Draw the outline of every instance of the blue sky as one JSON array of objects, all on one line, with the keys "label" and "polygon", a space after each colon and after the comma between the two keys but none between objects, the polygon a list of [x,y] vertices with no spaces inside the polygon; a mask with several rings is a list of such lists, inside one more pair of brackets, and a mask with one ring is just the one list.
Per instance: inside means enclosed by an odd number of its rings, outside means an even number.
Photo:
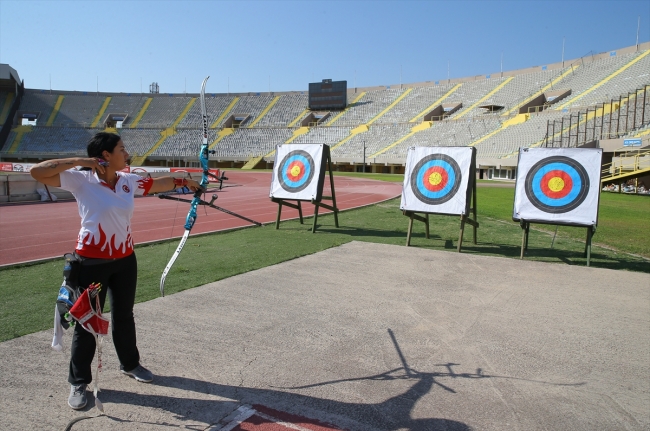
[{"label": "blue sky", "polygon": [[565,60],[632,45],[636,43],[637,21],[641,16],[639,42],[650,41],[650,1],[331,1],[58,1],[0,0],[0,62],[9,64],[16,69],[28,88],[50,88],[62,90],[133,92],[147,91],[151,82],[158,82],[162,93],[198,92],[202,78],[209,74],[208,92],[227,92],[307,90],[307,83],[327,78],[348,81],[348,86],[373,86],[446,79],[449,65],[451,78],[499,72],[503,54],[503,70],[511,70],[560,61],[565,37]]}]

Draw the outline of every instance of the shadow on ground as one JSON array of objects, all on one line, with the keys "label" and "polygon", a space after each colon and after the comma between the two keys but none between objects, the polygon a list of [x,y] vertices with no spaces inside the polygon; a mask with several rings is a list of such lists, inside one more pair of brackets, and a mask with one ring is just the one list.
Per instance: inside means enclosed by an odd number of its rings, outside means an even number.
[{"label": "shadow on ground", "polygon": [[[442,371],[422,372],[412,369],[408,364],[392,331],[387,329],[402,364],[402,366],[380,374],[321,382],[295,387],[273,387],[266,389],[218,384],[179,376],[157,376],[153,384],[163,387],[223,397],[236,401],[214,401],[194,398],[190,396],[174,397],[159,395],[147,395],[111,390],[102,390],[102,398],[107,402],[121,404],[137,404],[147,408],[165,410],[174,414],[176,419],[187,423],[186,428],[192,429],[192,423],[211,423],[211,413],[216,410],[215,403],[231,403],[232,411],[241,404],[259,405],[304,416],[302,411],[290,411],[306,406],[313,411],[319,411],[351,419],[370,428],[388,431],[398,430],[421,431],[472,431],[471,427],[462,422],[440,418],[412,418],[412,412],[417,402],[436,387],[449,393],[456,394],[456,390],[450,384],[441,382],[442,379],[500,379],[521,380],[545,385],[578,387],[586,383],[554,383],[487,374],[479,367],[474,373],[457,373],[453,368],[462,365],[457,363],[436,364]],[[414,383],[405,391],[379,403],[357,403],[318,398],[293,392],[317,387],[355,381],[393,381],[406,380]],[[123,422],[131,421],[108,416],[108,419]]]}]

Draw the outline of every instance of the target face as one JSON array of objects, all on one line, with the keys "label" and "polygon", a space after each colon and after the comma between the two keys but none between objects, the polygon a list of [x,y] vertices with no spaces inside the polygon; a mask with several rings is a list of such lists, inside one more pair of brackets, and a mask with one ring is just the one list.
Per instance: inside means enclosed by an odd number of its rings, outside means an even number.
[{"label": "target face", "polygon": [[472,168],[475,162],[476,149],[471,147],[412,147],[408,148],[400,210],[407,211],[455,215],[467,214],[469,210],[468,194]]},{"label": "target face", "polygon": [[322,144],[281,144],[276,146],[275,161],[271,183],[270,198],[275,199],[285,199],[309,201],[320,201],[322,197],[326,162],[329,156],[329,146]]},{"label": "target face", "polygon": [[600,179],[602,159],[602,148],[521,148],[517,167],[513,213],[513,220],[525,220],[535,222],[581,226],[597,226],[600,189]]},{"label": "target face", "polygon": [[296,150],[288,153],[282,160],[278,168],[277,176],[279,183],[284,190],[290,193],[296,193],[305,189],[311,182],[313,178],[315,170],[315,164],[310,154],[302,150]]},{"label": "target face", "polygon": [[532,205],[542,211],[554,214],[566,213],[575,209],[585,201],[589,191],[589,177],[584,167],[576,161],[568,157],[562,156],[553,156],[541,160],[532,166],[526,177],[525,186],[525,192]]},{"label": "target face", "polygon": [[448,156],[443,154],[432,154],[425,157],[418,162],[412,172],[410,181],[412,190],[417,198],[424,203],[430,205],[439,205],[446,202],[456,194],[460,186],[462,175],[459,167],[455,160]]}]

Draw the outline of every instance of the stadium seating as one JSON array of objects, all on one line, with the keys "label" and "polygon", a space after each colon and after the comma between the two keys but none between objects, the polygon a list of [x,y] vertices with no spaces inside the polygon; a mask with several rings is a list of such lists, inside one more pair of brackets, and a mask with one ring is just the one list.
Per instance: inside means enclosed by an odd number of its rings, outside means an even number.
[{"label": "stadium seating", "polygon": [[408,133],[413,126],[412,124],[400,124],[396,123],[391,125],[385,124],[378,124],[370,126],[368,132],[362,133],[356,135],[339,147],[334,148],[332,152],[333,157],[338,158],[347,158],[359,160],[363,157],[363,149],[365,144],[366,150],[366,158],[386,147]]},{"label": "stadium seating", "polygon": [[154,97],[148,108],[139,122],[137,127],[152,127],[163,128],[168,127],[176,121],[192,98],[187,96],[166,96],[162,96]]},{"label": "stadium seating", "polygon": [[[279,143],[323,143],[331,145],[333,160],[361,162],[365,146],[366,157],[374,156],[378,160],[403,160],[410,146],[476,146],[480,158],[514,157],[519,148],[539,144],[546,137],[548,121],[555,125],[550,141],[563,146],[581,145],[594,137],[635,136],[650,129],[650,95],[644,102],[630,94],[650,84],[650,50],[628,50],[568,61],[564,66],[538,67],[528,70],[433,83],[429,82],[390,88],[356,89],[348,94],[347,110],[332,113],[322,125],[299,129],[299,121],[307,115],[307,94],[299,92],[226,95],[206,95],[210,142],[217,158],[225,160],[245,160],[270,154]],[[39,112],[38,126],[20,129],[18,118],[2,150],[3,155],[58,154],[83,152],[89,136],[103,129],[108,114],[126,114],[127,118],[119,131],[130,154],[157,158],[196,157],[202,124],[200,105],[197,94],[146,94],[58,92],[27,89],[23,96],[19,111]],[[520,107],[542,92],[571,89],[570,95],[542,112],[516,116]],[[424,116],[442,104],[463,104],[446,119],[436,117],[432,123],[423,122]],[[242,115],[247,118],[239,124],[228,122],[232,115]],[[0,102],[7,98],[7,93],[0,93]]]},{"label": "stadium seating", "polygon": [[307,143],[325,144],[333,146],[345,138],[348,137],[353,127],[336,127],[314,127],[306,134],[300,136],[291,142],[296,144]]},{"label": "stadium seating", "polygon": [[[226,159],[247,160],[252,157],[258,157],[268,154],[274,150],[277,144],[281,144],[288,140],[292,133],[292,130],[287,128],[242,128],[236,129],[233,134],[227,136],[223,139],[214,147],[215,155],[211,157],[218,159]],[[196,143],[193,151],[196,153]]]},{"label": "stadium seating", "polygon": [[[214,97],[206,96],[205,102],[209,126],[221,115],[234,99],[234,96],[218,96]],[[192,127],[197,128],[202,128],[202,116],[200,103],[195,103],[188,112],[182,119],[178,126],[182,128]]]},{"label": "stadium seating", "polygon": [[[557,84],[557,88],[569,88],[572,92],[568,99],[562,101],[557,108],[562,108],[583,107],[581,99],[584,93],[588,91],[595,85],[602,81],[640,54],[638,53],[632,53],[591,62],[582,64],[582,61],[576,61],[568,67],[576,68],[571,74]],[[618,94],[612,96],[618,96]]]},{"label": "stadium seating", "polygon": [[405,90],[395,89],[368,91],[359,101],[349,106],[346,112],[335,121],[331,121],[326,124],[340,126],[353,126],[367,123],[374,117],[390,105]]},{"label": "stadium seating", "polygon": [[279,100],[265,116],[257,123],[255,127],[285,127],[306,109],[308,104],[307,94],[288,94],[282,96]]},{"label": "stadium seating", "polygon": [[380,123],[405,123],[411,121],[443,96],[455,86],[452,84],[443,84],[439,85],[422,87],[416,87],[407,95],[394,107],[377,120],[375,124]]},{"label": "stadium seating", "polygon": [[475,140],[499,127],[501,122],[498,116],[492,115],[477,119],[468,119],[455,121],[451,120],[446,120],[438,122],[434,122],[431,127],[418,132],[409,137],[395,146],[380,154],[378,158],[398,159],[406,157],[407,149],[414,146],[467,146]]}]

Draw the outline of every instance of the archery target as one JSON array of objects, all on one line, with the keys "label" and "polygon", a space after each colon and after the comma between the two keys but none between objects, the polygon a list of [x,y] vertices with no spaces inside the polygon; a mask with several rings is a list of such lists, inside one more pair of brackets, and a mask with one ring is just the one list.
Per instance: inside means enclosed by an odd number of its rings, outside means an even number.
[{"label": "archery target", "polygon": [[270,197],[299,200],[320,200],[324,175],[323,155],[325,144],[287,144],[277,146],[272,180]]},{"label": "archery target", "polygon": [[545,148],[521,149],[519,159],[513,218],[518,219],[584,225],[595,225],[597,221],[598,204],[602,150],[569,148],[563,149]]},{"label": "archery target", "polygon": [[310,154],[302,150],[295,150],[288,153],[282,160],[279,165],[278,174],[278,180],[282,188],[289,193],[296,193],[306,188],[312,181],[314,173],[314,162]]},{"label": "archery target", "polygon": [[475,149],[468,147],[413,147],[408,150],[402,197],[400,208],[404,210],[419,212],[451,214],[467,214],[469,210],[468,188]]}]

